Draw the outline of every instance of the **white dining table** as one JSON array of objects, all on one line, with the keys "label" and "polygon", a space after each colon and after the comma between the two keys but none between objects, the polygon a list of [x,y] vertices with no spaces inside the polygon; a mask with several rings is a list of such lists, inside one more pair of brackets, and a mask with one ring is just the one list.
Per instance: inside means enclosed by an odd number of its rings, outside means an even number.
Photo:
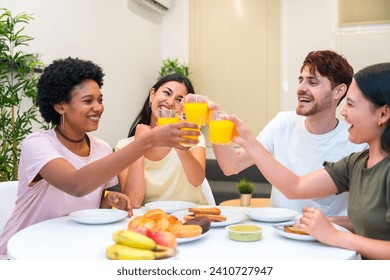
[{"label": "white dining table", "polygon": [[[263,229],[262,240],[251,242],[241,242],[230,240],[225,226],[219,227],[212,227],[202,238],[189,242],[178,244],[177,255],[172,259],[183,260],[280,260],[335,260],[356,259],[356,252],[323,244],[317,241],[304,241],[287,238],[277,233],[271,223],[261,222],[246,217],[241,223],[260,225]],[[119,221],[105,224],[85,224],[74,221],[68,215],[38,223],[24,229],[17,233],[9,240],[7,251],[9,259],[24,260],[74,260],[78,259],[89,260],[107,259],[105,255],[105,249],[113,243],[112,236],[113,232],[118,229],[126,229],[130,218],[127,217]],[[220,207],[223,210],[242,212],[246,209],[243,207]],[[146,208],[134,209],[134,216],[145,214]]]}]

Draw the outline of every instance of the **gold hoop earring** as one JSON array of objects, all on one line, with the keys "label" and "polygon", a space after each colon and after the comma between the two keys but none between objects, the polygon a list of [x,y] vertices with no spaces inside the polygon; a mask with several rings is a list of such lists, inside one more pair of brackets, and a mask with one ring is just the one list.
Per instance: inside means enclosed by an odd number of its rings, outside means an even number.
[{"label": "gold hoop earring", "polygon": [[64,129],[64,117],[65,113],[61,115],[61,118],[60,125],[62,132]]}]

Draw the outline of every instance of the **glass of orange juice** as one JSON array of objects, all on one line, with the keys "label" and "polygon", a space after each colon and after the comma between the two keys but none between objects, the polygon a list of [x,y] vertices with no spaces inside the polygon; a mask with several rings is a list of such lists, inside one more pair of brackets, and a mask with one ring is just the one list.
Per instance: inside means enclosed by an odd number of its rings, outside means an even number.
[{"label": "glass of orange juice", "polygon": [[222,117],[228,115],[226,112],[220,111],[213,111],[210,113],[211,119],[209,123],[209,140],[211,144],[222,145],[226,145],[230,144],[232,138],[234,127],[235,126],[233,122]]},{"label": "glass of orange juice", "polygon": [[179,115],[180,111],[176,110],[166,109],[159,108],[161,109],[158,109],[158,116],[157,125],[159,126],[167,124],[171,124],[178,123],[179,121]]},{"label": "glass of orange juice", "polygon": [[193,94],[189,94],[186,98],[184,104],[185,117],[188,122],[194,123],[198,125],[199,127],[205,125],[207,120],[208,110],[208,104],[206,99],[202,96],[197,95]]},{"label": "glass of orange juice", "polygon": [[[180,112],[178,116],[180,121],[187,121],[186,118],[186,114],[185,114],[182,112]],[[184,138],[196,140],[198,140],[198,136],[181,136]],[[200,131],[200,129],[198,128],[181,128],[181,130],[187,130]],[[192,147],[196,145],[197,144],[188,144],[182,143],[180,144],[186,147]]]}]

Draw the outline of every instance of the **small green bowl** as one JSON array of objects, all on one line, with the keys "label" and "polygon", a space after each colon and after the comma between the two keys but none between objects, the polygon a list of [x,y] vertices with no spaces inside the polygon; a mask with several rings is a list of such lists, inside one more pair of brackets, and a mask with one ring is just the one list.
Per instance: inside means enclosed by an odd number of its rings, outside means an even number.
[{"label": "small green bowl", "polygon": [[259,226],[251,224],[234,224],[236,225],[232,225],[225,227],[228,231],[229,238],[236,241],[249,242],[260,240],[262,237],[262,228]]}]

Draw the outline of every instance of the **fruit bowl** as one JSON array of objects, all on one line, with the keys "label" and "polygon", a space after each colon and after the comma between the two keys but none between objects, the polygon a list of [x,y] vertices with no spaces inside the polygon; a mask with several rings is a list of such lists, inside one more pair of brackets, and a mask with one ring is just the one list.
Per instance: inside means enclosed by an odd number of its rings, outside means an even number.
[{"label": "fruit bowl", "polygon": [[231,225],[226,227],[230,239],[237,241],[248,242],[260,240],[262,237],[262,229],[260,226],[249,224],[234,224],[236,225]]}]

